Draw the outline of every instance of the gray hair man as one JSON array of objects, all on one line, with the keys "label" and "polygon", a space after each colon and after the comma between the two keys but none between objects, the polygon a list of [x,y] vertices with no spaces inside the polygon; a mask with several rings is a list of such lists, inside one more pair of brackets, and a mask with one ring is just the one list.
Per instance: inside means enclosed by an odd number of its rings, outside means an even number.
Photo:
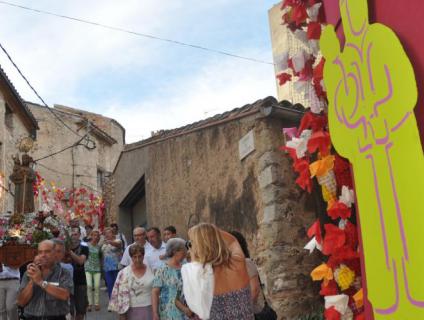
[{"label": "gray hair man", "polygon": [[133,231],[133,237],[134,241],[131,245],[127,246],[125,250],[121,260],[120,263],[123,267],[125,267],[131,264],[131,258],[129,252],[129,248],[134,244],[138,244],[144,247],[145,251],[145,254],[150,251],[152,247],[151,246],[146,240],[146,232],[145,228],[141,227],[135,227]]},{"label": "gray hair man", "polygon": [[38,246],[38,254],[33,263],[29,264],[22,280],[17,299],[17,304],[24,308],[24,316],[27,318],[37,319],[48,318],[54,318],[57,320],[65,320],[65,316],[69,313],[69,298],[73,288],[73,284],[69,272],[60,267],[56,262],[55,250],[55,244],[49,240],[44,240]]}]

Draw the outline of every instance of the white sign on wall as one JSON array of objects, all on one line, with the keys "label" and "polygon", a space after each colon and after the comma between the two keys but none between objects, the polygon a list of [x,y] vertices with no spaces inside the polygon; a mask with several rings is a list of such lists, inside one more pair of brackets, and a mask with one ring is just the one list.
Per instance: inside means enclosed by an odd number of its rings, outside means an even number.
[{"label": "white sign on wall", "polygon": [[254,139],[254,131],[252,130],[239,140],[239,156],[240,160],[242,160],[251,153],[255,150]]}]

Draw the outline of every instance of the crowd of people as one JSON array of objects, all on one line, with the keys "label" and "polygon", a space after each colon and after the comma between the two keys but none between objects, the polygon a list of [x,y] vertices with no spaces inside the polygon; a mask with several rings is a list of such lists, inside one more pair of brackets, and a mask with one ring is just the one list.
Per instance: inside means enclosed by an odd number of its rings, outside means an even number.
[{"label": "crowd of people", "polygon": [[227,319],[261,319],[260,314],[265,305],[257,269],[250,257],[246,241],[240,232],[226,232],[209,223],[201,223],[189,229],[188,240],[177,237],[176,227],[170,226],[161,231],[155,227],[147,229],[140,226],[133,229],[133,243],[128,245],[124,235],[120,233],[115,223],[101,232],[89,226],[81,228],[78,221],[72,221],[71,226],[71,238],[70,245],[59,239],[45,240],[38,245],[38,253],[33,262],[26,266],[26,270],[20,278],[20,272],[3,265],[0,275],[0,315],[3,319],[18,320],[17,306],[22,317],[29,320],[46,320],[83,319],[88,312],[100,311],[100,289],[103,277],[109,298],[108,311],[117,313],[120,320],[210,319],[214,320]]}]

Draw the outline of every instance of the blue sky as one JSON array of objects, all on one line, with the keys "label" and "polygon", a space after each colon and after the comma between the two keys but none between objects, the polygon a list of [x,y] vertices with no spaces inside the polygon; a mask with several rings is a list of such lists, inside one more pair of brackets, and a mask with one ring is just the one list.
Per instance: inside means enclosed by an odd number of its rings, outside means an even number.
[{"label": "blue sky", "polygon": [[[148,137],[153,130],[174,128],[276,94],[274,71],[271,65],[250,62],[203,51],[130,35],[10,7],[1,4],[0,40],[32,83],[49,105],[61,104],[96,112],[115,118],[127,129],[127,142],[133,142]],[[272,62],[270,35],[267,12],[277,1],[260,0],[168,1],[146,0],[90,0],[64,0],[60,1],[48,0],[28,1],[10,0],[14,3],[180,41],[199,45]],[[39,102],[7,61],[5,55],[0,53],[0,62],[23,97],[29,101]]]}]

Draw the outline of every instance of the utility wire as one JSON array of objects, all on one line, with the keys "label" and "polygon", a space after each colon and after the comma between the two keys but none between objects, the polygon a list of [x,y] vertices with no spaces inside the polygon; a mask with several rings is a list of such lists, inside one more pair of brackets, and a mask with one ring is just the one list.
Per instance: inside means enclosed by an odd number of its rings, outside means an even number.
[{"label": "utility wire", "polygon": [[62,149],[47,155],[37,159],[36,159],[32,161],[37,162],[39,161],[53,156],[63,152],[74,147],[79,146],[77,145],[82,145],[81,142],[82,141],[88,136],[86,135],[82,137],[81,138],[73,144]]},{"label": "utility wire", "polygon": [[[59,171],[55,169],[53,169],[44,165],[40,163],[38,163],[36,164],[46,169],[56,173],[59,174],[67,176],[73,176],[72,174],[67,173]],[[75,174],[74,176],[79,177],[97,178],[97,176],[86,175],[80,174]]]},{"label": "utility wire", "polygon": [[42,103],[44,107],[45,107],[53,114],[55,118],[61,122],[62,124],[76,135],[80,137],[81,137],[81,135],[65,123],[52,109],[48,106],[44,100],[30,83],[29,81],[24,75],[6,50],[0,42],[0,47],[6,55],[9,60],[27,84]]},{"label": "utility wire", "polygon": [[18,8],[43,14],[57,17],[69,20],[87,24],[103,28],[125,33],[130,34],[137,36],[151,39],[169,43],[176,45],[183,46],[214,53],[227,56],[234,58],[245,60],[258,63],[270,65],[274,65],[274,63],[267,61],[262,60],[239,55],[225,51],[220,50],[206,47],[194,44],[187,43],[180,41],[161,37],[149,34],[138,32],[118,27],[103,24],[87,20],[80,18],[71,17],[66,15],[59,14],[52,12],[33,8],[5,1],[0,0],[0,4],[2,4]]}]

